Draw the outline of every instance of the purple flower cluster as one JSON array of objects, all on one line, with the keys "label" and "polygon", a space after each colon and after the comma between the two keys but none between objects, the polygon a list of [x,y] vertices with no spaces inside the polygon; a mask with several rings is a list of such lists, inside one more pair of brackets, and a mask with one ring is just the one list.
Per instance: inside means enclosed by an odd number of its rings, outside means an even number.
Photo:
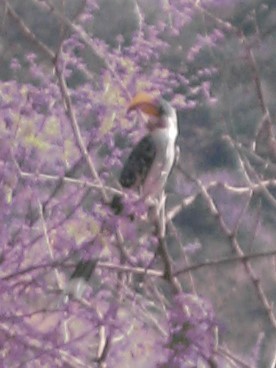
[{"label": "purple flower cluster", "polygon": [[182,293],[176,295],[173,299],[168,313],[169,333],[169,337],[166,344],[167,354],[166,363],[162,367],[168,366],[172,368],[184,368],[198,365],[200,361],[206,362],[215,355],[215,351],[217,322],[215,318],[214,312],[211,306],[207,301],[202,299],[197,296],[189,294]]},{"label": "purple flower cluster", "polygon": [[197,36],[195,44],[191,47],[187,55],[187,61],[192,62],[194,61],[201,51],[207,47],[211,48],[215,47],[223,41],[225,37],[223,32],[222,31],[218,29],[214,29],[212,32],[204,36],[200,35]]},{"label": "purple flower cluster", "polygon": [[[43,48],[43,39],[34,42],[40,33],[28,26],[24,11],[18,12],[20,21],[15,17],[1,25],[4,30],[18,20],[15,28],[29,43],[25,45],[26,54],[9,57],[15,49],[8,47],[11,80],[0,83],[0,367],[78,367],[107,365],[111,367],[153,367],[188,368],[223,361],[217,354],[216,337],[218,326],[212,306],[195,294],[175,293],[173,282],[163,277],[165,260],[159,251],[161,241],[150,219],[148,208],[137,192],[131,190],[123,195],[124,211],[115,216],[109,205],[115,192],[120,194],[118,176],[123,163],[134,145],[146,131],[144,114],[126,114],[129,101],[139,90],[165,96],[178,111],[180,134],[179,145],[185,165],[200,170],[195,153],[201,149],[208,154],[208,136],[214,141],[223,128],[215,122],[235,108],[229,105],[225,114],[221,92],[228,84],[224,81],[217,83],[224,69],[225,53],[232,52],[232,46],[224,47],[232,27],[228,20],[233,14],[234,0],[214,0],[134,1],[130,11],[135,22],[124,27],[108,41],[95,35],[96,17],[111,3],[120,10],[124,2],[87,0],[78,14],[70,19],[68,9],[74,2],[62,2],[63,11],[48,7],[49,1],[35,1],[42,14],[60,28],[58,47],[49,51],[51,42]],[[263,209],[259,203],[255,214],[247,198],[221,185],[208,189],[226,226],[232,229],[241,223],[246,231],[234,230],[238,237],[245,237],[256,225],[256,232],[250,242],[261,236],[264,244],[273,243],[274,234],[266,229],[274,222],[273,212],[267,214],[268,221],[260,221]],[[176,231],[168,230],[168,258],[174,272],[175,262],[185,269],[190,258],[208,255],[205,244],[213,234],[196,233],[196,242],[180,228],[175,220]],[[179,173],[170,177],[166,208],[173,210],[183,203],[184,209],[193,207],[191,213],[208,213],[207,224],[211,215],[196,183],[187,180]],[[78,259],[96,261],[96,267],[82,300],[71,299],[67,304],[60,303],[64,287]],[[233,181],[234,175],[226,167],[224,175],[200,173],[203,185],[207,187],[214,181],[245,187],[243,179]],[[250,93],[243,94],[243,81],[238,80],[239,95],[235,97],[240,104],[252,102]],[[229,65],[231,87],[236,88],[238,66]],[[258,361],[262,340],[261,334],[252,354],[252,365]],[[264,187],[272,196],[274,182],[265,182],[268,169],[263,171]],[[23,2],[7,2],[7,19],[14,13],[8,9],[16,3],[24,10]],[[256,106],[250,105],[250,119],[256,126]],[[191,271],[192,284],[196,284],[199,272]],[[200,226],[191,215],[188,222],[196,228]],[[179,284],[187,276],[178,272]],[[250,190],[250,197],[257,187],[257,180]],[[269,46],[264,53],[267,60],[270,54]],[[243,48],[237,51],[239,64]],[[222,298],[218,290],[214,303]],[[206,134],[212,122],[215,128]],[[236,121],[243,121],[242,111]],[[177,248],[183,237],[186,243]],[[221,109],[210,118],[216,107]],[[181,200],[194,197],[190,203]],[[232,241],[228,232],[226,244]],[[243,273],[243,284],[249,283]],[[220,11],[226,20],[218,18]],[[221,246],[218,255],[225,254]],[[260,283],[254,279],[254,287]]]}]

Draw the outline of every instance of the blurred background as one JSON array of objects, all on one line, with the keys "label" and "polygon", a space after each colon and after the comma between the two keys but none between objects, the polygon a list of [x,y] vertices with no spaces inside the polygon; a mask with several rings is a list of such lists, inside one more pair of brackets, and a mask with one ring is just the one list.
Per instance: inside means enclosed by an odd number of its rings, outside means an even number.
[{"label": "blurred background", "polygon": [[[3,151],[6,131],[12,126],[13,135],[8,141],[22,170],[26,172],[62,175],[72,168],[78,154],[62,107],[62,100],[55,86],[53,64],[43,46],[57,56],[62,47],[63,55],[60,62],[66,72],[66,77],[79,124],[87,144],[92,140],[92,150],[98,171],[105,182],[112,186],[115,182],[124,154],[117,157],[111,155],[114,145],[127,150],[141,133],[139,122],[132,125],[126,120],[125,111],[128,99],[139,90],[158,91],[177,108],[180,134],[177,142],[180,148],[179,168],[174,169],[167,186],[167,215],[173,223],[168,222],[167,242],[176,269],[185,268],[183,249],[191,264],[238,256],[235,240],[245,255],[275,250],[276,227],[275,202],[276,145],[274,136],[276,109],[275,101],[276,89],[276,12],[275,1],[249,0],[218,1],[120,0],[81,1],[77,0],[44,1],[38,0],[9,0],[0,3],[0,107],[2,116],[1,141]],[[275,313],[276,290],[275,285],[276,269],[274,256],[250,259],[257,280],[252,280],[242,262],[215,264],[192,271],[192,283],[189,275],[184,273],[179,276],[185,292],[195,292],[212,303],[221,329],[220,342],[248,363],[259,348],[258,361],[251,366],[275,368],[272,364],[276,346],[275,328],[268,315],[268,310]],[[38,193],[50,219],[71,209],[65,198],[72,198],[75,188],[62,189],[60,193],[52,195],[53,201],[49,206],[47,201],[56,185],[52,183],[20,184],[11,168],[12,173],[3,183],[3,195],[11,208],[5,213],[5,240],[10,244],[35,244],[37,231],[34,219],[37,215],[36,205],[32,202],[32,192]],[[90,232],[85,219],[86,209],[93,207],[96,196],[90,193],[82,204],[83,213],[70,219],[58,234],[57,251],[66,243],[71,250],[71,242],[80,244]],[[193,178],[197,178],[208,191],[220,215],[213,216],[208,202]],[[88,169],[83,161],[69,176],[75,178],[87,177]],[[270,305],[266,310],[256,290],[256,284],[260,283]],[[150,367],[154,364],[136,357],[134,367]],[[179,202],[190,197],[190,203],[178,209]],[[109,144],[110,137],[115,137],[114,143]],[[9,196],[14,197],[16,202],[8,201]],[[123,359],[120,366],[128,366]]]}]

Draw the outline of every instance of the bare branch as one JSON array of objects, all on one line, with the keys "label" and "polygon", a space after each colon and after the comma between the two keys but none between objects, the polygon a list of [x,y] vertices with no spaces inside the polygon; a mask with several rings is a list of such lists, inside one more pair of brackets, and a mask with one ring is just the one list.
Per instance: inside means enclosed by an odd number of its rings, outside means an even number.
[{"label": "bare branch", "polygon": [[250,259],[263,258],[270,258],[276,255],[276,250],[272,250],[274,251],[261,252],[248,254],[245,254],[238,256],[221,258],[216,260],[205,261],[201,263],[196,264],[185,267],[179,270],[174,272],[174,275],[177,276],[183,273],[189,272],[190,271],[194,271],[201,268],[207,267],[211,267],[217,265],[222,265],[230,263],[241,262],[242,262],[246,261]]},{"label": "bare branch", "polygon": [[[212,181],[205,186],[207,190],[217,187],[221,187],[228,191],[232,193],[236,193],[237,195],[248,194],[252,195],[253,193],[258,194],[256,193],[261,193],[266,189],[271,187],[272,188],[276,187],[276,179],[268,179],[266,180],[260,180],[256,183],[252,183],[250,180],[250,186],[236,186],[225,183],[218,181]],[[166,216],[166,224],[170,221],[175,217],[183,210],[193,204],[194,202],[200,194],[199,190],[198,192],[182,199],[181,199],[179,203],[167,211]],[[179,167],[176,168],[179,169]]]},{"label": "bare branch", "polygon": [[[258,192],[261,192],[271,205],[276,208],[276,200],[274,197],[269,191],[266,184],[273,184],[275,180],[262,181],[259,177],[259,175],[258,175],[250,164],[246,157],[244,157],[236,147],[235,142],[230,138],[232,137],[228,137],[227,139],[230,144],[235,152],[238,159],[239,164],[244,177],[251,191],[253,192],[257,185]],[[250,172],[252,177],[253,174],[257,183],[253,183],[248,173]]]},{"label": "bare branch", "polygon": [[[184,243],[183,245],[178,232],[172,221],[169,221],[168,224],[169,228],[174,236],[179,246],[180,251],[184,259],[185,263],[185,266],[186,270],[190,266],[188,257],[184,249]],[[191,270],[187,272],[189,273],[188,274],[191,286],[191,289],[194,294],[197,294],[194,280],[192,274]],[[176,272],[174,272],[175,277],[176,276]]]},{"label": "bare branch", "polygon": [[172,265],[172,261],[170,255],[169,255],[165,238],[165,226],[164,222],[165,218],[164,205],[165,207],[165,201],[162,201],[162,207],[163,207],[159,213],[157,208],[159,204],[154,208],[155,213],[154,214],[153,222],[155,227],[155,233],[157,237],[158,241],[158,250],[162,258],[164,265],[164,277],[171,285],[175,293],[178,293],[182,291],[181,285],[177,279],[173,274]]},{"label": "bare branch", "polygon": [[73,109],[71,100],[66,82],[62,73],[58,67],[55,63],[55,70],[59,83],[60,90],[64,101],[65,107],[69,117],[69,121],[71,125],[73,131],[76,144],[79,149],[89,168],[92,177],[99,186],[100,188],[102,197],[107,204],[108,198],[103,184],[98,174],[93,161],[87,150],[83,140],[79,126]]},{"label": "bare branch", "polygon": [[52,62],[55,58],[55,55],[53,51],[36,37],[35,35],[27,25],[23,22],[21,18],[15,11],[12,7],[7,0],[4,0],[5,2],[8,14],[14,19],[22,31],[24,35],[38,47]]},{"label": "bare branch", "polygon": [[[216,219],[222,231],[230,242],[232,248],[236,254],[240,257],[244,257],[244,254],[240,245],[232,230],[228,227],[221,215],[213,199],[206,188],[201,181],[197,179],[192,177],[188,174],[185,174],[192,180],[196,183],[201,192],[201,193],[207,204],[210,212]],[[273,327],[276,328],[276,319],[273,312],[272,306],[269,302],[267,297],[261,285],[260,281],[250,263],[248,259],[243,259],[242,263],[251,281],[264,308]],[[186,171],[182,169],[183,173]]]},{"label": "bare branch", "polygon": [[251,368],[251,365],[246,364],[246,363],[239,358],[237,357],[233,354],[227,349],[223,347],[219,347],[217,353],[222,356],[226,358],[227,358],[227,360],[233,367],[240,368]]},{"label": "bare branch", "polygon": [[105,68],[110,71],[110,72],[127,100],[131,100],[131,96],[114,69],[111,62],[107,60],[107,55],[105,55],[95,47],[93,45],[93,40],[85,31],[82,27],[74,23],[57,9],[52,3],[51,1],[45,0],[41,1],[35,0],[31,0],[35,3],[40,7],[45,8],[41,5],[44,5],[54,15],[67,26],[69,27],[69,29],[77,34],[92,53],[99,58],[100,61]]},{"label": "bare branch", "polygon": [[[19,173],[22,178],[28,179],[35,182],[40,181],[47,181],[56,182],[63,181],[64,183],[71,184],[84,188],[98,189],[99,191],[103,188],[102,187],[99,183],[94,183],[84,179],[78,179],[70,177],[64,176],[61,177],[54,175],[39,173],[32,173],[23,171],[20,169]],[[113,194],[118,194],[122,195],[123,194],[120,190],[104,185],[104,187],[105,191],[110,193]]]}]

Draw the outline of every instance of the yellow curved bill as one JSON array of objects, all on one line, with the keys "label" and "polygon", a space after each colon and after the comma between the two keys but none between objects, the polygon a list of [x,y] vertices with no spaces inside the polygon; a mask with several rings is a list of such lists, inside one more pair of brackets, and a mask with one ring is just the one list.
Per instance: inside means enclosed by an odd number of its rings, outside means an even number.
[{"label": "yellow curved bill", "polygon": [[139,109],[143,112],[148,115],[157,116],[159,116],[159,111],[158,106],[156,100],[156,98],[145,92],[138,92],[133,98],[128,106],[127,111],[127,112],[131,111],[135,109]]}]

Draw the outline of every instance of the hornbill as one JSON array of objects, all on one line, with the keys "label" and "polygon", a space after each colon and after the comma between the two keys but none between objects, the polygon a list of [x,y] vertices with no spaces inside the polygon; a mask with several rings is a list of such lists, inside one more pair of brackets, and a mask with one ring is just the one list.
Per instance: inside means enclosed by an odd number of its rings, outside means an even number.
[{"label": "hornbill", "polygon": [[[148,116],[147,128],[148,132],[137,144],[131,152],[124,165],[119,178],[119,181],[123,189],[139,189],[140,196],[147,204],[148,202],[160,201],[163,190],[175,160],[176,154],[176,140],[178,133],[176,110],[167,101],[160,97],[154,97],[144,92],[140,92],[134,96],[127,108],[128,113],[134,110],[139,110]],[[80,297],[82,293],[84,282],[89,281],[93,268],[89,262],[87,262],[87,273],[85,263],[80,262],[81,266],[77,266],[69,281],[72,286],[66,288],[76,297]],[[120,196],[115,195],[111,203],[111,206],[115,214],[119,214],[123,209],[123,204]],[[77,284],[82,281],[81,287]],[[76,282],[75,277],[80,281]],[[76,272],[76,270],[81,270],[81,272]]]},{"label": "hornbill", "polygon": [[[178,134],[176,110],[163,98],[156,98],[152,97],[148,94],[141,92],[133,98],[128,107],[128,112],[138,109],[150,117],[147,123],[148,134],[143,137],[133,149],[125,163],[121,172],[119,181],[123,188],[140,188],[140,197],[146,200],[157,200],[163,190],[175,159],[176,146],[175,142]],[[111,206],[116,214],[119,214],[123,208],[121,197],[116,195],[112,201]]]}]

